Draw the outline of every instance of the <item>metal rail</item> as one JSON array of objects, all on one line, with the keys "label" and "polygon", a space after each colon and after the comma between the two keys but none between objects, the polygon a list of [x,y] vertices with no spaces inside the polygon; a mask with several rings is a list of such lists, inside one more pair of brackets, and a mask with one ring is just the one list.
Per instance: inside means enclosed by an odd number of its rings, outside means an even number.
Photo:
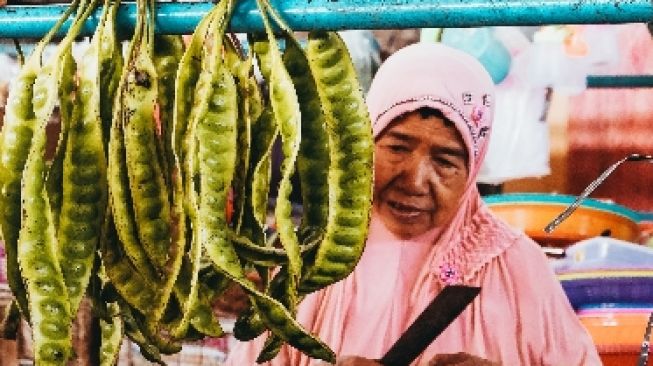
[{"label": "metal rail", "polygon": [[[430,0],[271,0],[293,29],[300,31],[322,29],[336,30],[351,29],[393,29],[435,27],[456,27],[520,25],[567,24],[611,24],[649,21],[653,19],[653,3],[648,0]],[[30,6],[7,6],[0,9],[0,38],[39,38],[47,32],[66,8],[64,4]],[[190,34],[199,21],[214,4],[208,2],[169,2],[158,4],[156,31],[167,34]],[[261,31],[263,27],[254,0],[241,0],[236,7],[230,30],[237,32]],[[128,3],[121,6],[118,16],[118,25],[123,32],[128,33],[133,29],[136,13],[134,3]],[[86,23],[82,35],[90,35],[97,25],[99,18],[99,9]],[[62,33],[68,28],[64,26]]]},{"label": "metal rail", "polygon": [[587,87],[590,88],[653,88],[653,75],[592,75],[587,77]]}]

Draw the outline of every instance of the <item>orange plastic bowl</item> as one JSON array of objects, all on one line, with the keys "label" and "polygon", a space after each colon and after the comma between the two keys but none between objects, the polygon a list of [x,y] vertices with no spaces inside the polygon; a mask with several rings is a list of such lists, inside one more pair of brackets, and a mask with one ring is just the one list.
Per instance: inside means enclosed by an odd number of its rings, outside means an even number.
[{"label": "orange plastic bowl", "polygon": [[630,365],[635,365],[639,357],[641,350],[641,345],[647,324],[651,309],[644,311],[646,309],[633,309],[630,311],[627,309],[615,309],[611,312],[609,308],[602,311],[589,311],[579,310],[578,316],[581,322],[585,327],[592,338],[602,361],[605,366]]},{"label": "orange plastic bowl", "polygon": [[623,206],[591,199],[587,199],[564,221],[551,233],[545,233],[543,229],[568,206],[575,201],[576,197],[569,195],[547,194],[525,194],[510,194],[487,196],[483,198],[492,211],[514,228],[522,230],[530,237],[542,245],[561,247],[565,247],[581,240],[602,235],[632,242],[636,242],[639,238],[640,230],[638,225],[639,217],[638,213]]}]

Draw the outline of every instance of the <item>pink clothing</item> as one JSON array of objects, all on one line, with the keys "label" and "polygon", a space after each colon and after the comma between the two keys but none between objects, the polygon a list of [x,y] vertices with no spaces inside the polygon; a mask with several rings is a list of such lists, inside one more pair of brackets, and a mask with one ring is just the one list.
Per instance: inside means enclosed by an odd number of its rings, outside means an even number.
[{"label": "pink clothing", "polygon": [[[591,340],[575,314],[538,245],[528,238],[507,228],[483,207],[474,218],[471,226],[490,243],[496,240],[506,243],[502,251],[476,270],[475,275],[459,283],[481,286],[481,294],[434,342],[414,364],[425,365],[435,354],[465,352],[510,365],[601,365],[600,361]],[[397,239],[377,220],[373,219],[368,243],[360,263],[349,277],[319,292],[309,295],[300,306],[298,318],[303,325],[321,338],[339,355],[358,355],[373,359],[379,359],[426,305],[410,301],[413,279],[424,264],[431,245],[426,234],[420,238],[407,241]],[[265,339],[266,334],[251,342],[239,344],[230,355],[228,365],[253,365]],[[285,347],[276,359],[266,364],[271,366],[320,364],[290,347]],[[459,253],[469,259],[468,264],[475,263],[482,255],[468,247]],[[442,281],[433,280],[428,288],[434,297],[442,288]],[[488,243],[480,252],[488,253],[494,250]]]},{"label": "pink clothing", "polygon": [[[371,86],[367,101],[376,137],[392,121],[403,114],[425,106],[439,109],[454,122],[464,139],[469,154],[469,175],[458,212],[449,224],[408,240],[401,240],[391,233],[373,211],[369,234],[363,256],[350,277],[308,296],[299,306],[297,319],[330,346],[338,356],[355,355],[379,359],[446,284],[463,284],[481,286],[481,295],[427,349],[414,364],[423,365],[436,354],[465,352],[509,365],[599,365],[600,361],[590,338],[576,316],[538,245],[525,236],[510,229],[486,208],[477,191],[475,181],[487,148],[487,135],[492,124],[494,87],[489,76],[476,60],[464,53],[439,44],[420,43],[406,47],[393,55],[381,66]],[[252,342],[240,344],[230,355],[227,365],[253,365],[266,337],[262,336]],[[310,365],[318,363],[286,345],[270,365]]]}]

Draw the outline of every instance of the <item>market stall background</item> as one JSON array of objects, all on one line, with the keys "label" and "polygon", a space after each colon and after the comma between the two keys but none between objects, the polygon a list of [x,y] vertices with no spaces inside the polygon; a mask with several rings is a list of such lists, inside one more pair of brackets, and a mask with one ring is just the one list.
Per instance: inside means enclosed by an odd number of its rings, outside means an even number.
[{"label": "market stall background", "polygon": [[[523,133],[519,141],[533,144],[533,140],[546,142],[536,154],[548,152],[543,160],[535,161],[504,147],[505,153],[496,152],[495,161],[540,169],[513,172],[488,178],[488,183],[501,193],[528,192],[578,194],[611,163],[632,152],[653,152],[653,143],[649,136],[653,94],[652,84],[621,84],[619,89],[593,88],[591,75],[617,75],[615,80],[625,76],[645,76],[653,74],[653,40],[644,22],[653,18],[653,5],[648,1],[507,1],[503,2],[465,1],[466,8],[455,6],[461,2],[445,1],[416,2],[406,1],[389,4],[382,1],[336,2],[315,0],[309,3],[288,0],[279,4],[281,11],[287,13],[289,21],[299,29],[307,30],[313,27],[332,29],[370,29],[379,47],[370,46],[368,53],[379,53],[371,58],[357,46],[352,46],[352,54],[362,54],[358,62],[371,64],[370,68],[358,67],[371,75],[361,74],[361,79],[370,79],[374,70],[374,64],[404,45],[419,41],[421,27],[514,26],[512,35],[500,29],[492,30],[510,52],[513,64],[508,75],[498,85],[500,92],[531,93],[533,100],[524,102],[524,112],[536,127]],[[577,310],[592,330],[606,360],[620,364],[627,353],[631,358],[642,337],[647,316],[653,308],[653,300],[644,296],[636,302],[619,303],[619,299],[597,304],[582,304]],[[631,242],[644,248],[650,243],[647,230],[653,208],[653,188],[650,184],[653,166],[646,163],[631,163],[619,168],[592,196],[614,202],[641,213],[641,237]],[[547,79],[531,68],[519,69],[517,60],[536,44],[537,32],[562,34],[559,44],[568,63],[559,63],[561,55],[539,61],[570,67],[572,76],[582,76],[583,83],[557,84],[553,77]],[[58,5],[47,7],[38,2],[38,6],[25,11],[17,9],[9,1],[9,8],[0,9],[0,38],[30,38],[47,30],[62,7]],[[184,353],[167,359],[172,365],[219,365],[228,349],[230,340],[225,338],[216,341],[186,346]],[[162,4],[159,30],[169,28],[175,33],[188,33],[209,5],[195,2],[184,15],[185,21],[176,21],[174,16],[184,4]],[[639,268],[639,274],[623,273],[628,270],[628,261],[610,269],[610,261],[602,263],[603,268],[590,268],[598,279],[619,273],[627,284],[649,285],[653,277],[653,264]],[[235,30],[245,30],[261,26],[251,2],[241,2],[241,10],[232,23]],[[591,32],[602,32],[615,41],[616,49],[592,49]],[[124,342],[121,364],[143,364],[133,345]],[[26,341],[19,347],[11,343],[6,349],[29,361],[29,348]],[[134,21],[126,6],[122,13],[123,26]],[[564,273],[560,279],[576,280],[583,275]],[[10,76],[3,76],[2,92],[6,95]],[[370,32],[362,32],[351,38],[369,40]],[[609,322],[618,333],[605,334]],[[584,26],[567,27],[563,24],[589,24]],[[558,27],[539,27],[547,24],[562,24]],[[23,21],[36,10],[38,16]],[[3,356],[0,365],[11,363]],[[90,34],[95,25],[90,24],[86,31]],[[585,61],[584,68],[572,69]],[[606,23],[631,23],[635,24],[610,25]],[[610,242],[607,247],[614,248],[618,245]],[[622,342],[624,335],[633,337]]]}]

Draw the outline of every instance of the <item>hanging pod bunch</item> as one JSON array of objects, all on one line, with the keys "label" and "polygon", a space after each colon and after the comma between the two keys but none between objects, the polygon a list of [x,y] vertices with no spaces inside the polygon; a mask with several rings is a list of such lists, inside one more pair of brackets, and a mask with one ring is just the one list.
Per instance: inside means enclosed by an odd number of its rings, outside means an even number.
[{"label": "hanging pod bunch", "polygon": [[[124,336],[138,345],[145,359],[164,365],[162,355],[180,352],[183,342],[224,334],[214,309],[214,301],[234,284],[245,290],[250,305],[239,316],[234,329],[235,337],[246,342],[268,331],[268,338],[257,361],[272,360],[286,343],[314,358],[335,362],[335,355],[329,347],[296,320],[297,307],[306,295],[343,279],[353,270],[362,253],[367,234],[372,195],[373,143],[371,127],[353,65],[343,40],[334,32],[311,32],[304,46],[267,0],[256,0],[266,32],[248,34],[249,52],[244,52],[236,35],[226,33],[237,0],[219,0],[201,21],[186,43],[180,36],[155,35],[155,1],[136,0],[137,18],[133,35],[124,51],[116,35],[116,17],[120,0],[105,0],[98,25],[84,54],[75,61],[70,48],[87,16],[96,9],[96,0],[76,0],[26,61],[10,95],[0,141],[0,228],[7,252],[9,284],[16,298],[4,322],[4,334],[15,332],[16,317],[22,315],[32,323],[36,365],[64,365],[72,356],[70,325],[84,296],[90,297],[99,335],[97,364],[114,365]],[[44,160],[45,126],[58,104],[61,126],[51,163]],[[57,47],[54,57],[41,63],[44,47],[73,12],[77,11],[69,32]],[[276,190],[271,189],[274,145],[281,149],[280,180]],[[252,282],[249,271],[256,271],[262,283]],[[255,77],[255,64],[262,73],[262,83]],[[293,192],[296,175],[302,192]],[[294,217],[296,203],[301,203],[301,214]],[[301,197],[301,202],[290,202],[293,196]]]},{"label": "hanging pod bunch", "polygon": [[[298,164],[304,208],[300,229],[305,245],[309,238],[319,238],[319,243],[314,250],[302,251],[304,261],[300,280],[297,285],[299,300],[306,294],[323,288],[346,277],[353,269],[361,255],[367,234],[372,191],[373,155],[373,139],[368,115],[352,63],[344,43],[335,32],[310,32],[305,51],[294,38],[291,30],[268,3],[259,3],[261,7],[266,8],[285,34],[286,44],[284,63],[292,78],[300,100],[302,128],[302,139]],[[237,337],[246,340],[256,337],[266,329],[260,314],[255,311],[248,311],[239,318],[234,330]],[[270,295],[281,299],[292,310],[292,299],[285,289],[291,281],[285,268],[279,271],[269,288]],[[261,362],[275,357],[282,344],[282,339],[272,332],[257,360]],[[266,47],[255,44],[251,47],[263,55]],[[262,66],[263,76],[267,72]]]},{"label": "hanging pod bunch", "polygon": [[[169,111],[169,97],[159,99],[159,85],[168,86],[170,81],[158,78],[154,49],[154,3],[150,1],[137,1],[137,20],[134,35],[129,44],[116,93],[110,134],[108,162],[109,167],[110,219],[106,223],[107,230],[115,233],[111,241],[106,243],[105,264],[107,275],[114,287],[125,325],[125,333],[145,350],[155,348],[158,352],[144,352],[145,356],[154,361],[160,361],[158,353],[174,353],[181,349],[180,343],[166,336],[162,330],[161,322],[180,268],[183,250],[178,248],[171,215],[169,190],[165,178],[167,162],[160,126],[165,123],[157,119],[157,111]],[[173,48],[168,60],[158,70],[166,70],[175,57]]]}]

